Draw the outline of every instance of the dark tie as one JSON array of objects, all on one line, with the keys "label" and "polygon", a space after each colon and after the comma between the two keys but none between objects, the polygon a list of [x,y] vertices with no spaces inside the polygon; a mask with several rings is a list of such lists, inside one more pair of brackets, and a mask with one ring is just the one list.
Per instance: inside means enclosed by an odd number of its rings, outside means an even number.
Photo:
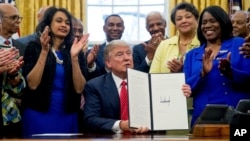
[{"label": "dark tie", "polygon": [[124,81],[122,81],[121,86],[120,96],[120,100],[121,116],[121,120],[128,120],[128,97],[126,85],[128,84]]},{"label": "dark tie", "polygon": [[9,46],[10,45],[10,41],[9,40],[5,40],[4,43],[5,45]]}]

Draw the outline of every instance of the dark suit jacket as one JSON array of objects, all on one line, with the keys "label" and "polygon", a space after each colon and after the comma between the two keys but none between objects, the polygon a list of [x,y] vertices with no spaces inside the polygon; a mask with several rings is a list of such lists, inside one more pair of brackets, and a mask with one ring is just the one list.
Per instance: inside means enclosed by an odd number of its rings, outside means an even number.
[{"label": "dark suit jacket", "polygon": [[[144,45],[142,44],[137,44],[139,45],[135,45],[133,48],[133,57],[134,65],[134,69],[141,71],[146,72],[148,73],[150,68],[150,65],[149,67],[145,60],[146,54],[146,50],[145,52]],[[144,42],[147,44],[148,42],[149,41]]]},{"label": "dark suit jacket", "polygon": [[20,42],[14,39],[12,39],[12,42],[13,46],[17,48],[18,49],[19,49],[20,56],[24,56],[24,53],[26,49],[26,46]]},{"label": "dark suit jacket", "polygon": [[38,37],[36,33],[30,35],[17,39],[17,41],[18,41],[26,46],[27,46],[30,41],[35,41],[37,37]]},{"label": "dark suit jacket", "polygon": [[87,82],[87,83],[84,90],[85,102],[86,102],[84,106],[84,122],[85,130],[91,132],[112,132],[112,127],[117,120],[120,120],[120,101],[118,91],[112,76],[111,73],[106,73],[106,74],[95,78]]},{"label": "dark suit jacket", "polygon": [[[106,43],[104,43],[100,45],[99,51],[97,55],[97,57],[95,61],[96,65],[96,70],[88,74],[88,79],[91,79],[107,73],[107,71],[105,69],[104,54],[103,56],[104,50],[105,46],[106,48]],[[87,54],[91,51],[89,50],[88,50]]]}]

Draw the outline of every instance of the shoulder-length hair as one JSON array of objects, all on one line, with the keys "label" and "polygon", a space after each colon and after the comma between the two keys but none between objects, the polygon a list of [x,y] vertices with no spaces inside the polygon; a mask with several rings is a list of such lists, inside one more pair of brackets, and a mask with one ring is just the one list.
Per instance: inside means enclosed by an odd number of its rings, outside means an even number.
[{"label": "shoulder-length hair", "polygon": [[201,25],[202,27],[202,19],[205,12],[208,12],[210,14],[219,22],[221,30],[221,41],[232,38],[233,36],[232,31],[233,29],[231,21],[228,14],[220,7],[218,6],[210,6],[206,8],[202,11],[198,24],[197,35],[200,42],[200,44],[206,43],[207,41],[202,32]]},{"label": "shoulder-length hair", "polygon": [[192,4],[187,2],[181,2],[183,3],[179,3],[171,12],[171,21],[174,25],[176,24],[175,21],[176,12],[179,10],[185,10],[191,13],[195,18],[197,21],[199,18],[199,12],[197,8]]},{"label": "shoulder-length hair", "polygon": [[[71,46],[72,44],[73,38],[73,34],[72,19],[71,21],[72,17],[71,15],[65,8],[61,8],[52,7],[48,8],[44,14],[43,18],[42,19],[39,23],[36,28],[36,33],[37,31],[38,35],[42,33],[47,25],[48,26],[50,27],[54,16],[58,11],[65,13],[65,14],[67,17],[69,21],[70,30],[68,35],[65,37],[64,42],[65,47]],[[52,38],[53,34],[52,32],[51,32],[49,34]],[[53,42],[51,39],[51,44],[53,44]]]}]

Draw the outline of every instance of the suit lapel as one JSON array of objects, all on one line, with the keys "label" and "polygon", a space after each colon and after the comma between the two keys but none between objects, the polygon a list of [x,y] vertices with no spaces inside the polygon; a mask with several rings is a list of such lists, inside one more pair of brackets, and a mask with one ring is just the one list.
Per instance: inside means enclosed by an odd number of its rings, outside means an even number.
[{"label": "suit lapel", "polygon": [[103,60],[103,57],[104,49],[106,45],[106,43],[103,43],[100,47],[100,51],[98,55],[99,57],[99,59]]},{"label": "suit lapel", "polygon": [[19,52],[21,56],[23,56],[25,51],[25,46],[17,41],[13,39],[12,38],[12,42],[13,46],[17,48],[18,50],[19,48]]}]

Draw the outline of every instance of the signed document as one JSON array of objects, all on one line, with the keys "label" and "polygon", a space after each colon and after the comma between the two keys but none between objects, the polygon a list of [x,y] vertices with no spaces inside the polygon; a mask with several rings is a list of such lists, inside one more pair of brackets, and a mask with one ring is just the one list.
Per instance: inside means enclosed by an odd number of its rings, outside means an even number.
[{"label": "signed document", "polygon": [[129,109],[129,123],[131,128],[136,128],[142,126],[147,126],[150,130],[154,131],[159,130],[177,130],[188,129],[188,124],[187,103],[186,98],[183,94],[181,89],[183,84],[185,84],[185,78],[184,73],[173,73],[155,74],[151,74],[131,69],[128,69],[127,74],[128,72],[128,87]]}]

